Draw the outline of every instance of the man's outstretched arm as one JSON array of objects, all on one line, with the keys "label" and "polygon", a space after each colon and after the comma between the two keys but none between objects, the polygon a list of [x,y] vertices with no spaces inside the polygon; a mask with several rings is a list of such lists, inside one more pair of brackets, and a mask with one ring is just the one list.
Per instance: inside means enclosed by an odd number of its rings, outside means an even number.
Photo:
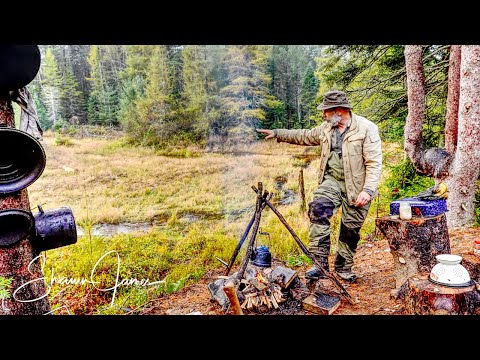
[{"label": "man's outstretched arm", "polygon": [[321,130],[318,126],[312,129],[256,129],[257,132],[262,133],[266,135],[265,140],[276,138],[278,142],[285,142],[300,145],[310,146],[317,145],[321,144]]}]

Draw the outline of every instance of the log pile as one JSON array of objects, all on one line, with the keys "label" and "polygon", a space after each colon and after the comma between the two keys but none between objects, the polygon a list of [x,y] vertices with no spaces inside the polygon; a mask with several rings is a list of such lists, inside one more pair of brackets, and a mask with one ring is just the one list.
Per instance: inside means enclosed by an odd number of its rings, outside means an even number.
[{"label": "log pile", "polygon": [[295,271],[280,266],[273,268],[262,269],[251,265],[247,270],[245,276],[245,287],[241,293],[246,297],[240,307],[249,311],[255,311],[264,312],[273,309],[278,309],[280,304],[284,303],[288,298],[288,287],[297,275]]},{"label": "log pile", "polygon": [[213,299],[217,300],[224,308],[226,312],[230,311],[240,315],[246,312],[266,313],[271,310],[279,309],[280,305],[291,299],[301,300],[306,296],[299,292],[299,289],[306,289],[306,285],[298,284],[299,280],[298,275],[296,271],[282,266],[276,266],[265,268],[259,267],[252,264],[248,264],[243,277],[237,287],[235,286],[237,273],[235,273],[230,276],[219,276],[217,280],[209,285],[209,289]]}]

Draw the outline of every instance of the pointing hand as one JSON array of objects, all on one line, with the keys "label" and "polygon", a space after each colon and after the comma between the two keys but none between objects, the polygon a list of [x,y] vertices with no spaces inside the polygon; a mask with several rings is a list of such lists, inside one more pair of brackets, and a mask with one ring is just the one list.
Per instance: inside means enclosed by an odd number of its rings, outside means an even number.
[{"label": "pointing hand", "polygon": [[275,137],[274,131],[273,130],[265,129],[256,129],[257,132],[260,133],[267,135],[264,139],[267,140],[271,139]]}]

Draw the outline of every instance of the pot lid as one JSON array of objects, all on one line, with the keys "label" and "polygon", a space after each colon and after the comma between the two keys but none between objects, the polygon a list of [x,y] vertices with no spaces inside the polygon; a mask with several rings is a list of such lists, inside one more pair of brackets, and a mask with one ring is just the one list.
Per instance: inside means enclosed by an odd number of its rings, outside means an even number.
[{"label": "pot lid", "polygon": [[0,45],[0,91],[5,92],[22,88],[31,82],[37,74],[40,68],[41,58],[40,51],[37,45]]}]

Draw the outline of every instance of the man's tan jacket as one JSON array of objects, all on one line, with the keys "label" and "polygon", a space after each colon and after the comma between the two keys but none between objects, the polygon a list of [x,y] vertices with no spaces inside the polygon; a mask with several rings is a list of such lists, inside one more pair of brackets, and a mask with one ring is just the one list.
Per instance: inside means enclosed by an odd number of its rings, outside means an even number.
[{"label": "man's tan jacket", "polygon": [[[365,189],[370,190],[374,197],[377,193],[382,169],[382,154],[381,141],[377,125],[365,118],[351,112],[352,118],[351,124],[344,136],[342,147],[342,155],[345,177],[345,182],[348,202],[352,207],[355,203],[359,193]],[[313,146],[317,145],[321,146],[321,158],[318,182],[320,185],[324,178],[331,147],[331,127],[328,122],[324,122],[320,125],[311,129],[273,129],[278,142],[284,142],[301,145],[309,146]]]}]

